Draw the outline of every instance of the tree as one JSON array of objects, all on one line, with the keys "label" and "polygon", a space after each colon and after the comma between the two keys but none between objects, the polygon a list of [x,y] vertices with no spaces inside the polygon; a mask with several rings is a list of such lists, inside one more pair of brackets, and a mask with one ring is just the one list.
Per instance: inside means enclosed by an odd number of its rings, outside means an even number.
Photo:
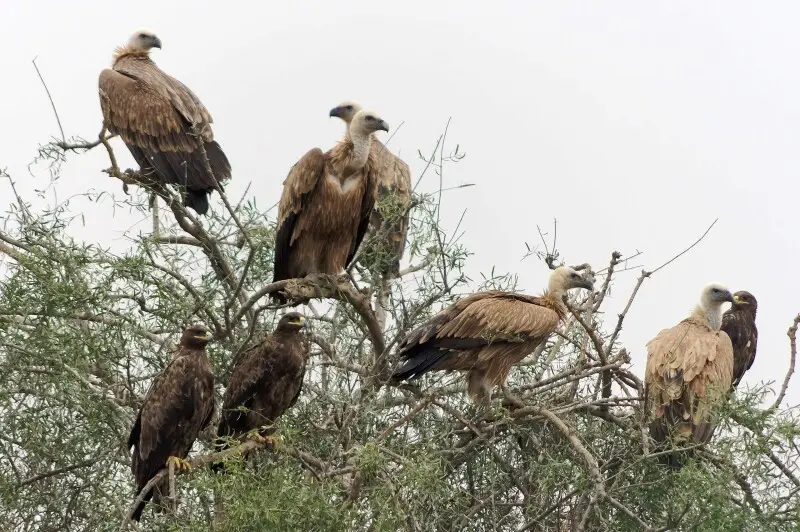
[{"label": "tree", "polygon": [[[396,344],[409,331],[464,293],[487,288],[514,289],[514,275],[491,275],[475,284],[462,272],[469,254],[457,230],[446,233],[437,216],[444,193],[414,196],[408,251],[412,263],[394,280],[379,279],[381,253],[365,254],[347,275],[270,283],[275,226],[250,198],[216,205],[210,216],[199,221],[171,189],[130,187],[131,197],[118,201],[146,212],[149,193],[159,197],[164,214],[155,209],[152,234],[137,237],[122,255],[67,236],[76,217],[67,204],[37,211],[16,193],[12,178],[4,173],[4,189],[16,197],[0,235],[3,270],[0,300],[0,520],[14,530],[113,530],[129,528],[133,486],[125,444],[135,413],[153,377],[163,369],[184,324],[202,319],[217,339],[209,349],[221,394],[235,358],[275,324],[282,311],[267,296],[280,288],[294,297],[315,297],[310,306],[312,354],[301,400],[279,421],[280,444],[269,450],[252,441],[219,454],[212,453],[213,426],[196,443],[191,473],[168,472],[179,504],[175,513],[144,513],[143,528],[171,530],[632,530],[796,530],[800,524],[800,422],[795,409],[781,406],[791,371],[773,405],[763,407],[768,388],[737,394],[717,412],[722,426],[714,441],[679,472],[663,468],[650,446],[642,404],[643,387],[617,337],[641,285],[661,268],[643,271],[627,305],[614,323],[603,323],[603,303],[625,258],[614,251],[605,269],[594,272],[587,263],[579,268],[598,279],[598,292],[570,300],[571,316],[561,330],[513,371],[508,383],[520,404],[495,402],[486,410],[468,403],[461,378],[437,375],[412,383],[388,385]],[[107,149],[111,167],[105,172],[129,186],[142,182],[135,171],[121,171],[104,131],[94,143],[72,138],[43,145],[40,156],[53,164],[54,176],[67,157],[91,149]],[[445,149],[446,133],[426,160],[426,171],[440,172],[463,156]],[[214,475],[206,465],[221,457],[228,461],[227,475]],[[789,331],[791,358],[795,361],[798,315]],[[553,266],[560,258],[553,248],[535,256]],[[370,235],[373,250],[382,235]]]}]

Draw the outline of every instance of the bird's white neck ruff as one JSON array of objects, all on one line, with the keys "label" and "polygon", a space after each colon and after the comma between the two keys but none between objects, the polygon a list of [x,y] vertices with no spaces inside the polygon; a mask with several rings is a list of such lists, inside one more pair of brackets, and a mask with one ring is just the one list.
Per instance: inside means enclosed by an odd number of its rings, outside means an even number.
[{"label": "bird's white neck ruff", "polygon": [[722,323],[722,310],[721,305],[710,305],[706,307],[699,305],[695,308],[695,312],[705,317],[709,327],[715,330],[719,330]]},{"label": "bird's white neck ruff", "polygon": [[351,140],[353,147],[351,155],[344,173],[347,175],[363,167],[366,163],[369,156],[371,145],[371,136],[368,134],[364,135],[360,134],[351,135]]}]

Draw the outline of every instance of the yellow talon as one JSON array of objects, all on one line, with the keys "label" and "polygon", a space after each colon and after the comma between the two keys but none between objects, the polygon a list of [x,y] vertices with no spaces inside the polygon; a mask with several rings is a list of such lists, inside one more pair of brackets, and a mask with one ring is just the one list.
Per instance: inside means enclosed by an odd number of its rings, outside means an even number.
[{"label": "yellow talon", "polygon": [[167,460],[167,466],[169,467],[170,464],[172,464],[176,470],[182,471],[187,473],[191,471],[192,467],[190,463],[186,460],[175,456],[170,456]]},{"label": "yellow talon", "polygon": [[260,429],[253,429],[246,434],[246,438],[268,447],[276,447],[279,441],[277,437],[269,436],[262,436],[260,433]]}]

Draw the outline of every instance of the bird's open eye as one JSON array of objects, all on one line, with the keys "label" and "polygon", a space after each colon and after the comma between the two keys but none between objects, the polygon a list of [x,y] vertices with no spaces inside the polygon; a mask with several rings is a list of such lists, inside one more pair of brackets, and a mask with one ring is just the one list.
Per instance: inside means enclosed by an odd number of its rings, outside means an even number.
[{"label": "bird's open eye", "polygon": [[572,273],[571,276],[572,279],[576,279],[580,278],[579,274],[575,273]]},{"label": "bird's open eye", "polygon": [[367,116],[366,119],[368,121],[373,121],[376,119],[372,116]]},{"label": "bird's open eye", "polygon": [[147,34],[142,33],[142,34],[139,35],[139,38],[144,39],[146,39],[148,37]]},{"label": "bird's open eye", "polygon": [[718,293],[721,291],[717,288],[713,288],[712,291],[714,293]]},{"label": "bird's open eye", "polygon": [[349,111],[353,109],[353,106],[352,105],[348,105],[344,107],[346,108],[345,109]]}]

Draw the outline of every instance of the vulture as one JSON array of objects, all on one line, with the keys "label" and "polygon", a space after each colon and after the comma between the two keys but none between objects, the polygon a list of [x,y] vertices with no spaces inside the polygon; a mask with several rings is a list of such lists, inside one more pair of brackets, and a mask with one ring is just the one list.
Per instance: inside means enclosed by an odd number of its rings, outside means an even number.
[{"label": "vulture", "polygon": [[721,328],[729,337],[733,346],[733,377],[731,389],[736,388],[741,381],[745,372],[752,366],[756,355],[758,332],[755,322],[757,307],[757,300],[752,294],[746,291],[740,291],[733,294],[733,303],[730,309],[723,314]]},{"label": "vulture", "polygon": [[569,311],[562,298],[570,288],[593,289],[593,283],[569,266],[560,266],[551,273],[547,289],[542,296],[537,297],[503,291],[485,291],[469,295],[442,311],[412,332],[401,342],[398,353],[403,362],[394,372],[393,379],[399,381],[419,376],[430,371],[447,370],[466,371],[468,393],[474,401],[488,401],[493,385],[504,386],[511,367],[521,361],[554,332]]},{"label": "vulture", "polygon": [[[137,496],[157,472],[171,462],[184,469],[189,466],[184,460],[202,429],[210,422],[214,409],[214,374],[205,350],[211,336],[203,324],[195,324],[185,329],[181,338],[179,348],[166,368],[154,381],[139,411],[128,440],[128,447],[133,448],[131,469],[137,485]],[[135,509],[132,518],[138,522],[146,503],[153,496],[155,504],[160,505],[160,499],[168,495],[167,477],[154,487]]]},{"label": "vulture", "polygon": [[[723,399],[731,385],[733,374],[733,348],[729,336],[719,329],[722,323],[722,305],[726,302],[733,302],[733,297],[729,290],[718,284],[710,284],[703,289],[700,301],[690,316],[671,328],[660,331],[647,345],[647,361],[645,379],[645,398],[651,418],[650,429],[651,436],[659,444],[670,441],[677,443],[699,444],[709,442],[715,429],[711,416],[711,408]],[[678,465],[668,459],[670,465]]]},{"label": "vulture", "polygon": [[[308,348],[300,333],[306,325],[306,318],[295,311],[284,315],[279,321],[275,331],[259,344],[249,349],[235,365],[223,398],[223,404],[218,431],[217,451],[228,448],[227,438],[238,437],[249,432],[251,438],[269,441],[268,435],[275,431],[273,425],[282,414],[295,403],[300,393],[305,373]],[[222,471],[225,467],[220,463],[211,466],[216,471]]]},{"label": "vulture", "polygon": [[[366,252],[366,256],[373,256],[384,265],[380,271],[394,278],[399,274],[399,264],[404,252],[409,222],[412,186],[409,166],[402,160],[390,152],[384,144],[373,137],[371,149],[376,163],[377,186],[376,191],[376,204],[371,215],[369,230],[370,234],[380,234],[382,238],[379,242],[375,242]],[[349,126],[356,113],[363,108],[355,102],[345,101],[331,110],[328,116],[340,118]],[[385,221],[388,226],[379,233]]]},{"label": "vulture", "polygon": [[[197,96],[181,82],[163,72],[150,58],[149,51],[153,48],[161,48],[161,40],[150,31],[142,30],[133,34],[126,45],[116,49],[111,69],[104,69],[99,76],[99,95],[105,126],[108,131],[121,137],[139,166],[143,177],[161,185],[169,184],[179,186],[186,206],[201,214],[206,214],[209,208],[208,194],[231,177],[231,167],[219,144],[214,140],[211,126],[212,118]],[[200,146],[205,149],[205,158]]]},{"label": "vulture", "polygon": [[[311,149],[291,169],[285,181],[279,206],[274,263],[274,281],[304,277],[310,274],[339,274],[353,258],[365,234],[373,207],[376,182],[374,157],[371,153],[372,133],[379,130],[388,131],[389,125],[373,112],[361,110],[353,118],[346,137],[325,154],[318,148]],[[273,294],[274,298],[284,302],[282,294]]]}]

